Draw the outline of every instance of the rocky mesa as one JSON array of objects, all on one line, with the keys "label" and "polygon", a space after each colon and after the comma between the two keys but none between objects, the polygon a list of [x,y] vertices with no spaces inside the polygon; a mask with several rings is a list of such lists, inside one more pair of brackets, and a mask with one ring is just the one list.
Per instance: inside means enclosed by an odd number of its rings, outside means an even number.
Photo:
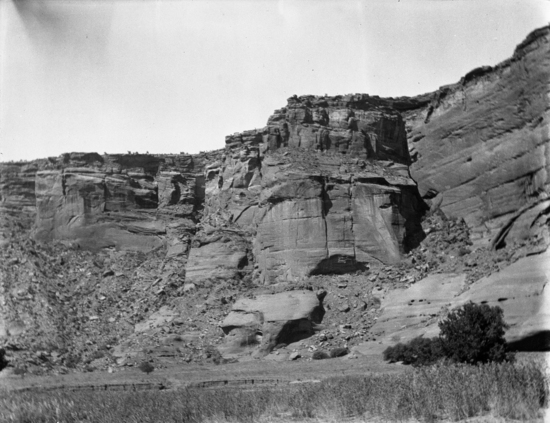
[{"label": "rocky mesa", "polygon": [[[337,96],[294,96],[268,118],[266,127],[227,136],[224,149],[192,155],[66,153],[58,157],[0,165],[1,250],[3,254],[0,329],[2,343],[26,361],[24,350],[39,349],[59,354],[58,362],[128,363],[128,357],[148,355],[187,359],[197,356],[268,357],[277,349],[312,351],[320,346],[353,347],[356,353],[372,351],[407,337],[402,328],[422,333],[451,307],[469,299],[488,301],[487,293],[501,285],[514,291],[521,272],[505,267],[529,254],[529,265],[541,269],[525,294],[502,297],[514,325],[511,336],[516,345],[535,336],[547,349],[548,322],[544,323],[547,273],[541,265],[549,242],[550,82],[550,26],[533,31],[516,49],[511,58],[495,66],[475,69],[456,83],[414,98],[385,98],[360,93]],[[100,358],[86,339],[105,338],[111,336]],[[56,334],[54,345],[44,346],[39,334]],[[97,299],[79,297],[99,286]],[[59,337],[61,321],[67,333]],[[80,263],[66,263],[79,257]]]}]

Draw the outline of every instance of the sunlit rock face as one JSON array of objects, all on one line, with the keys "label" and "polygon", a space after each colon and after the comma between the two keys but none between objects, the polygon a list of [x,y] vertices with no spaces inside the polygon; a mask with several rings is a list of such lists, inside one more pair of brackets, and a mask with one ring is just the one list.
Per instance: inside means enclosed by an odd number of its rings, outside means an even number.
[{"label": "sunlit rock face", "polygon": [[349,94],[344,96],[322,97],[309,95],[289,97],[287,106],[276,111],[270,116],[266,127],[260,130],[249,131],[226,137],[226,145],[232,147],[245,145],[250,146],[262,145],[265,150],[274,151],[280,148],[292,147],[315,151],[336,152],[358,158],[376,160],[391,160],[408,165],[409,159],[406,134],[401,114],[376,97],[372,97],[365,94]]},{"label": "sunlit rock face", "polygon": [[[525,213],[545,199],[550,183],[550,117],[549,113],[550,91],[550,29],[548,26],[532,32],[516,49],[512,57],[493,68],[487,67],[478,68],[467,74],[459,83],[440,88],[437,92],[417,99],[417,105],[425,102],[422,106],[403,111],[413,162],[410,173],[418,184],[421,195],[450,216],[463,217],[472,229],[474,242],[486,245],[496,237],[501,229],[517,219],[516,213],[521,209]],[[507,240],[511,242],[519,238],[515,236]]]},{"label": "sunlit rock face", "polygon": [[[360,154],[330,150],[279,146],[271,151],[268,138],[257,145],[244,143],[206,156],[107,155],[72,153],[50,160],[50,166],[36,167],[34,184],[35,214],[34,237],[41,241],[64,240],[87,249],[112,248],[141,251],[166,248],[168,257],[179,257],[184,260],[187,281],[199,285],[224,280],[251,277],[264,284],[282,281],[297,281],[312,274],[353,272],[374,265],[395,263],[422,238],[420,219],[425,208],[408,173],[407,156],[394,156],[397,160],[364,160]],[[390,120],[398,116],[391,111]]]},{"label": "sunlit rock face", "polygon": [[[39,240],[48,241],[55,239],[72,241],[82,247],[94,249],[111,247],[129,250],[147,251],[162,246],[167,236],[176,228],[194,230],[194,211],[204,197],[197,186],[197,180],[202,180],[202,168],[199,175],[193,174],[193,160],[190,156],[182,157],[159,157],[148,155],[106,155],[70,153],[61,157],[56,164],[56,169],[37,170],[35,181],[36,211],[35,238]],[[172,241],[169,246],[174,249],[176,245]]]},{"label": "sunlit rock face", "polygon": [[421,239],[420,217],[423,211],[422,204],[416,193],[413,181],[408,178],[406,166],[397,166],[391,170],[373,166],[370,172],[348,167],[334,169],[330,160],[323,158],[308,163],[302,160],[300,164],[281,160],[265,160],[263,187],[259,201],[261,212],[254,212],[258,216],[255,251],[262,282],[267,283],[299,279],[314,274],[346,273],[367,268],[372,265],[396,263],[401,259],[401,255]]}]

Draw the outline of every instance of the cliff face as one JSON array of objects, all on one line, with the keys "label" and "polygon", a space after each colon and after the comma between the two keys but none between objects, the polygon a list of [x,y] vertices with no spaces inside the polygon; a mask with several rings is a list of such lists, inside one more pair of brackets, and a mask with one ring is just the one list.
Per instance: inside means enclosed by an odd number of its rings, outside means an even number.
[{"label": "cliff face", "polygon": [[187,259],[186,280],[193,284],[211,283],[218,279],[242,278],[251,273],[263,283],[294,281],[313,274],[346,273],[373,265],[395,263],[422,238],[420,220],[424,209],[408,170],[409,159],[403,119],[397,111],[366,95],[328,97],[290,97],[287,107],[275,112],[261,131],[249,131],[228,137],[225,150],[197,156],[106,155],[73,153],[20,167],[20,173],[3,173],[4,204],[23,204],[10,186],[26,184],[25,206],[31,211],[34,196],[36,217],[33,232],[38,241],[66,240],[88,249],[114,248],[147,252],[166,245],[168,258]]},{"label": "cliff face", "polygon": [[[348,314],[352,303],[356,319],[367,319],[371,326],[379,312],[354,302],[362,294],[370,300],[375,286],[417,282],[430,272],[445,269],[459,290],[526,254],[541,253],[550,244],[549,225],[550,206],[549,185],[550,26],[535,31],[517,48],[512,58],[494,67],[473,70],[458,83],[418,97],[387,99],[360,94],[331,97],[294,96],[270,117],[264,128],[227,136],[225,149],[196,155],[176,155],[68,153],[56,158],[0,165],[0,244],[9,262],[1,269],[14,294],[0,316],[0,336],[18,333],[41,324],[43,315],[31,316],[35,307],[29,305],[23,315],[18,311],[19,297],[32,298],[37,287],[66,278],[48,293],[53,310],[69,303],[59,290],[75,286],[74,302],[84,320],[90,304],[81,304],[79,291],[102,282],[112,298],[110,324],[120,319],[117,285],[108,278],[126,278],[129,269],[116,267],[132,256],[136,265],[125,289],[132,290],[125,316],[129,326],[111,325],[138,344],[141,335],[130,338],[135,324],[138,334],[184,316],[189,322],[200,313],[218,329],[222,304],[226,309],[242,290],[269,284],[270,294],[324,280],[320,275],[359,273],[346,303],[336,309]],[[308,310],[299,318],[277,319],[265,325],[261,318],[223,328],[234,348],[251,339],[271,349],[286,326],[310,337],[314,328],[303,324],[312,315]],[[24,228],[49,248],[54,240],[62,242],[67,250],[78,248],[92,270],[74,269],[62,276],[64,261],[49,263],[56,255],[49,251],[39,261],[18,259],[26,247],[11,248],[9,237]],[[517,298],[507,303],[519,327],[539,318]],[[441,278],[433,275],[424,291],[440,292]],[[499,251],[469,250],[470,241]],[[247,303],[247,310],[267,310],[271,305]],[[418,308],[418,316],[434,316],[423,302]],[[87,256],[90,249],[105,259],[106,266]],[[144,302],[143,290],[152,290],[156,283],[155,294]],[[448,217],[445,224],[425,222],[442,218],[438,210]],[[389,341],[396,326],[392,322],[384,335]],[[97,313],[104,313],[104,299],[97,299]],[[434,212],[428,220],[421,220],[428,207]],[[515,329],[515,342],[528,335]],[[76,286],[77,274],[88,282]],[[330,319],[338,319],[338,315],[326,308]],[[80,332],[80,321],[75,320],[74,333]],[[326,296],[333,305],[342,299]],[[35,269],[54,266],[44,274]],[[547,332],[544,322],[535,332]],[[518,249],[502,249],[517,242]],[[542,288],[538,285],[531,290],[539,295]],[[441,300],[447,304],[447,287]],[[18,286],[28,282],[27,291]],[[422,319],[418,331],[426,326]]]},{"label": "cliff face", "polygon": [[[414,192],[414,179],[424,200],[450,217],[464,218],[472,231],[472,240],[477,244],[498,246],[539,235],[548,209],[549,162],[550,30],[546,27],[535,31],[516,49],[512,58],[492,68],[484,66],[469,73],[459,83],[442,88],[434,93],[412,98],[386,99],[360,94],[331,97],[294,96],[268,119],[267,127],[228,136],[225,150],[195,156],[107,155],[73,153],[32,163],[4,164],[1,168],[2,211],[6,215],[35,219],[34,233],[37,240],[72,239],[85,248],[112,247],[144,251],[168,244],[168,256],[191,256],[188,273],[193,282],[211,278],[213,274],[203,262],[205,257],[231,258],[230,273],[236,274],[245,263],[254,264],[265,283],[277,279],[291,280],[316,272],[340,272],[363,268],[368,263],[394,263],[421,235],[415,228],[423,210]],[[232,245],[214,242],[204,233],[233,225],[247,234],[230,232],[240,251],[236,256]],[[298,162],[295,154],[276,154],[289,149],[303,151]],[[218,277],[228,276],[220,270]]]},{"label": "cliff face", "polygon": [[[94,249],[112,247],[145,251],[162,245],[164,236],[177,237],[176,232],[186,233],[186,229],[194,229],[196,210],[205,195],[198,184],[204,165],[191,156],[169,157],[159,157],[144,155],[101,156],[97,154],[83,154],[73,153],[63,155],[50,166],[36,172],[35,188],[36,198],[36,219],[34,231],[35,238],[42,241],[57,239],[75,240],[82,248]],[[178,223],[171,222],[178,217]]]},{"label": "cliff face", "polygon": [[[548,26],[533,32],[518,46],[510,59],[494,67],[482,67],[469,72],[459,83],[447,86],[430,95],[416,98],[417,105],[403,111],[413,163],[410,172],[418,185],[421,195],[450,216],[464,218],[471,228],[473,241],[485,245],[499,238],[501,244],[507,236],[498,232],[515,222],[525,226],[537,226],[537,213],[528,212],[546,199],[550,182],[549,168],[550,164],[549,110],[550,102],[550,30]],[[534,235],[524,232],[510,237],[509,241]]]},{"label": "cliff face", "polygon": [[[261,160],[261,173],[250,177],[250,184],[237,187],[226,181],[248,179],[238,173],[240,166],[227,166],[219,171],[222,176],[207,183],[203,226],[197,235],[201,245],[191,249],[186,276],[194,283],[210,278],[209,267],[219,269],[218,265],[206,259],[215,251],[224,254],[221,250],[234,251],[234,248],[222,247],[227,242],[207,235],[218,231],[227,232],[231,229],[254,232],[248,254],[252,253],[255,269],[254,275],[264,283],[294,281],[315,274],[347,273],[373,265],[396,263],[401,259],[402,254],[418,243],[422,236],[420,219],[424,209],[413,182],[408,176],[408,166],[388,163],[373,163],[340,155],[324,154],[301,150],[271,153]],[[242,264],[246,260],[242,251]]]}]

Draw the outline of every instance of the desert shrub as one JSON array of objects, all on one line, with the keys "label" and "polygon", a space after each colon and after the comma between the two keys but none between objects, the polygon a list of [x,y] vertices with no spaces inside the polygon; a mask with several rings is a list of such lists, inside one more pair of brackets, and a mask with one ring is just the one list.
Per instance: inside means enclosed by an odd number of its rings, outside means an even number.
[{"label": "desert shrub", "polygon": [[143,361],[138,367],[141,371],[148,374],[154,371],[154,369],[155,369],[153,365],[146,361]]},{"label": "desert shrub", "polygon": [[443,358],[443,354],[441,346],[441,342],[439,338],[424,338],[420,336],[413,339],[406,344],[400,343],[392,347],[388,347],[383,353],[384,359],[391,362],[401,361],[405,364],[412,364],[413,366],[424,365],[429,365],[434,363]]},{"label": "desert shrub", "polygon": [[76,355],[72,354],[68,354],[64,359],[64,363],[66,367],[71,368],[75,368],[80,361],[80,357]]},{"label": "desert shrub", "polygon": [[23,367],[15,367],[13,370],[13,374],[16,375],[21,376],[21,378],[25,378],[24,377],[27,372],[27,370]]},{"label": "desert shrub", "polygon": [[94,351],[91,355],[89,359],[90,362],[94,360],[103,358],[105,355],[106,354],[102,351]]},{"label": "desert shrub", "polygon": [[204,348],[203,358],[214,363],[215,364],[222,364],[226,361],[225,360],[221,354],[218,350],[218,349],[211,345]]},{"label": "desert shrub", "polygon": [[445,356],[456,362],[473,364],[480,363],[509,361],[514,359],[513,354],[509,353],[504,336],[505,331],[509,326],[504,322],[502,309],[497,306],[492,307],[486,304],[476,304],[470,301],[449,314],[446,319],[439,323],[441,347]]},{"label": "desert shrub", "polygon": [[326,359],[330,358],[329,353],[328,355],[325,351],[319,350],[318,350],[313,353],[312,358],[314,360],[319,360]]},{"label": "desert shrub", "polygon": [[417,337],[405,344],[400,343],[384,350],[383,356],[386,361],[394,362],[401,361],[406,364],[419,365],[430,365],[445,357],[453,362],[473,364],[493,362],[514,361],[514,354],[509,352],[504,337],[504,333],[508,326],[504,321],[502,309],[497,306],[492,307],[485,304],[480,305],[470,302],[448,314],[446,319],[439,323],[440,333],[439,337],[429,338]]},{"label": "desert shrub", "polygon": [[343,347],[338,347],[330,350],[330,357],[332,358],[341,357],[346,355],[350,352],[349,351],[347,348]]}]

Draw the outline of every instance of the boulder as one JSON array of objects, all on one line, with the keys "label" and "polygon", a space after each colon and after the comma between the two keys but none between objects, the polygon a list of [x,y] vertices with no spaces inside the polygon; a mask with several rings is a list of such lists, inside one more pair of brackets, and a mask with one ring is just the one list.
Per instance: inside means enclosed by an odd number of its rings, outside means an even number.
[{"label": "boulder", "polygon": [[376,342],[367,342],[358,346],[354,347],[354,351],[364,354],[369,353],[380,353],[387,347],[400,342],[405,343],[418,336],[423,335],[428,337],[437,335],[438,331],[437,323],[439,319],[456,300],[456,296],[466,288],[466,276],[462,274],[435,274],[423,279],[408,288],[394,290],[381,299],[381,313],[376,323],[370,328],[370,332],[378,337]]},{"label": "boulder", "polygon": [[230,312],[221,325],[222,329],[226,335],[225,345],[220,349],[224,355],[249,353],[254,349],[261,355],[266,355],[279,344],[289,344],[311,336],[314,332],[314,325],[321,322],[324,314],[322,303],[314,292],[308,291],[290,291],[276,294],[260,295],[253,299],[243,298],[236,301]]}]

